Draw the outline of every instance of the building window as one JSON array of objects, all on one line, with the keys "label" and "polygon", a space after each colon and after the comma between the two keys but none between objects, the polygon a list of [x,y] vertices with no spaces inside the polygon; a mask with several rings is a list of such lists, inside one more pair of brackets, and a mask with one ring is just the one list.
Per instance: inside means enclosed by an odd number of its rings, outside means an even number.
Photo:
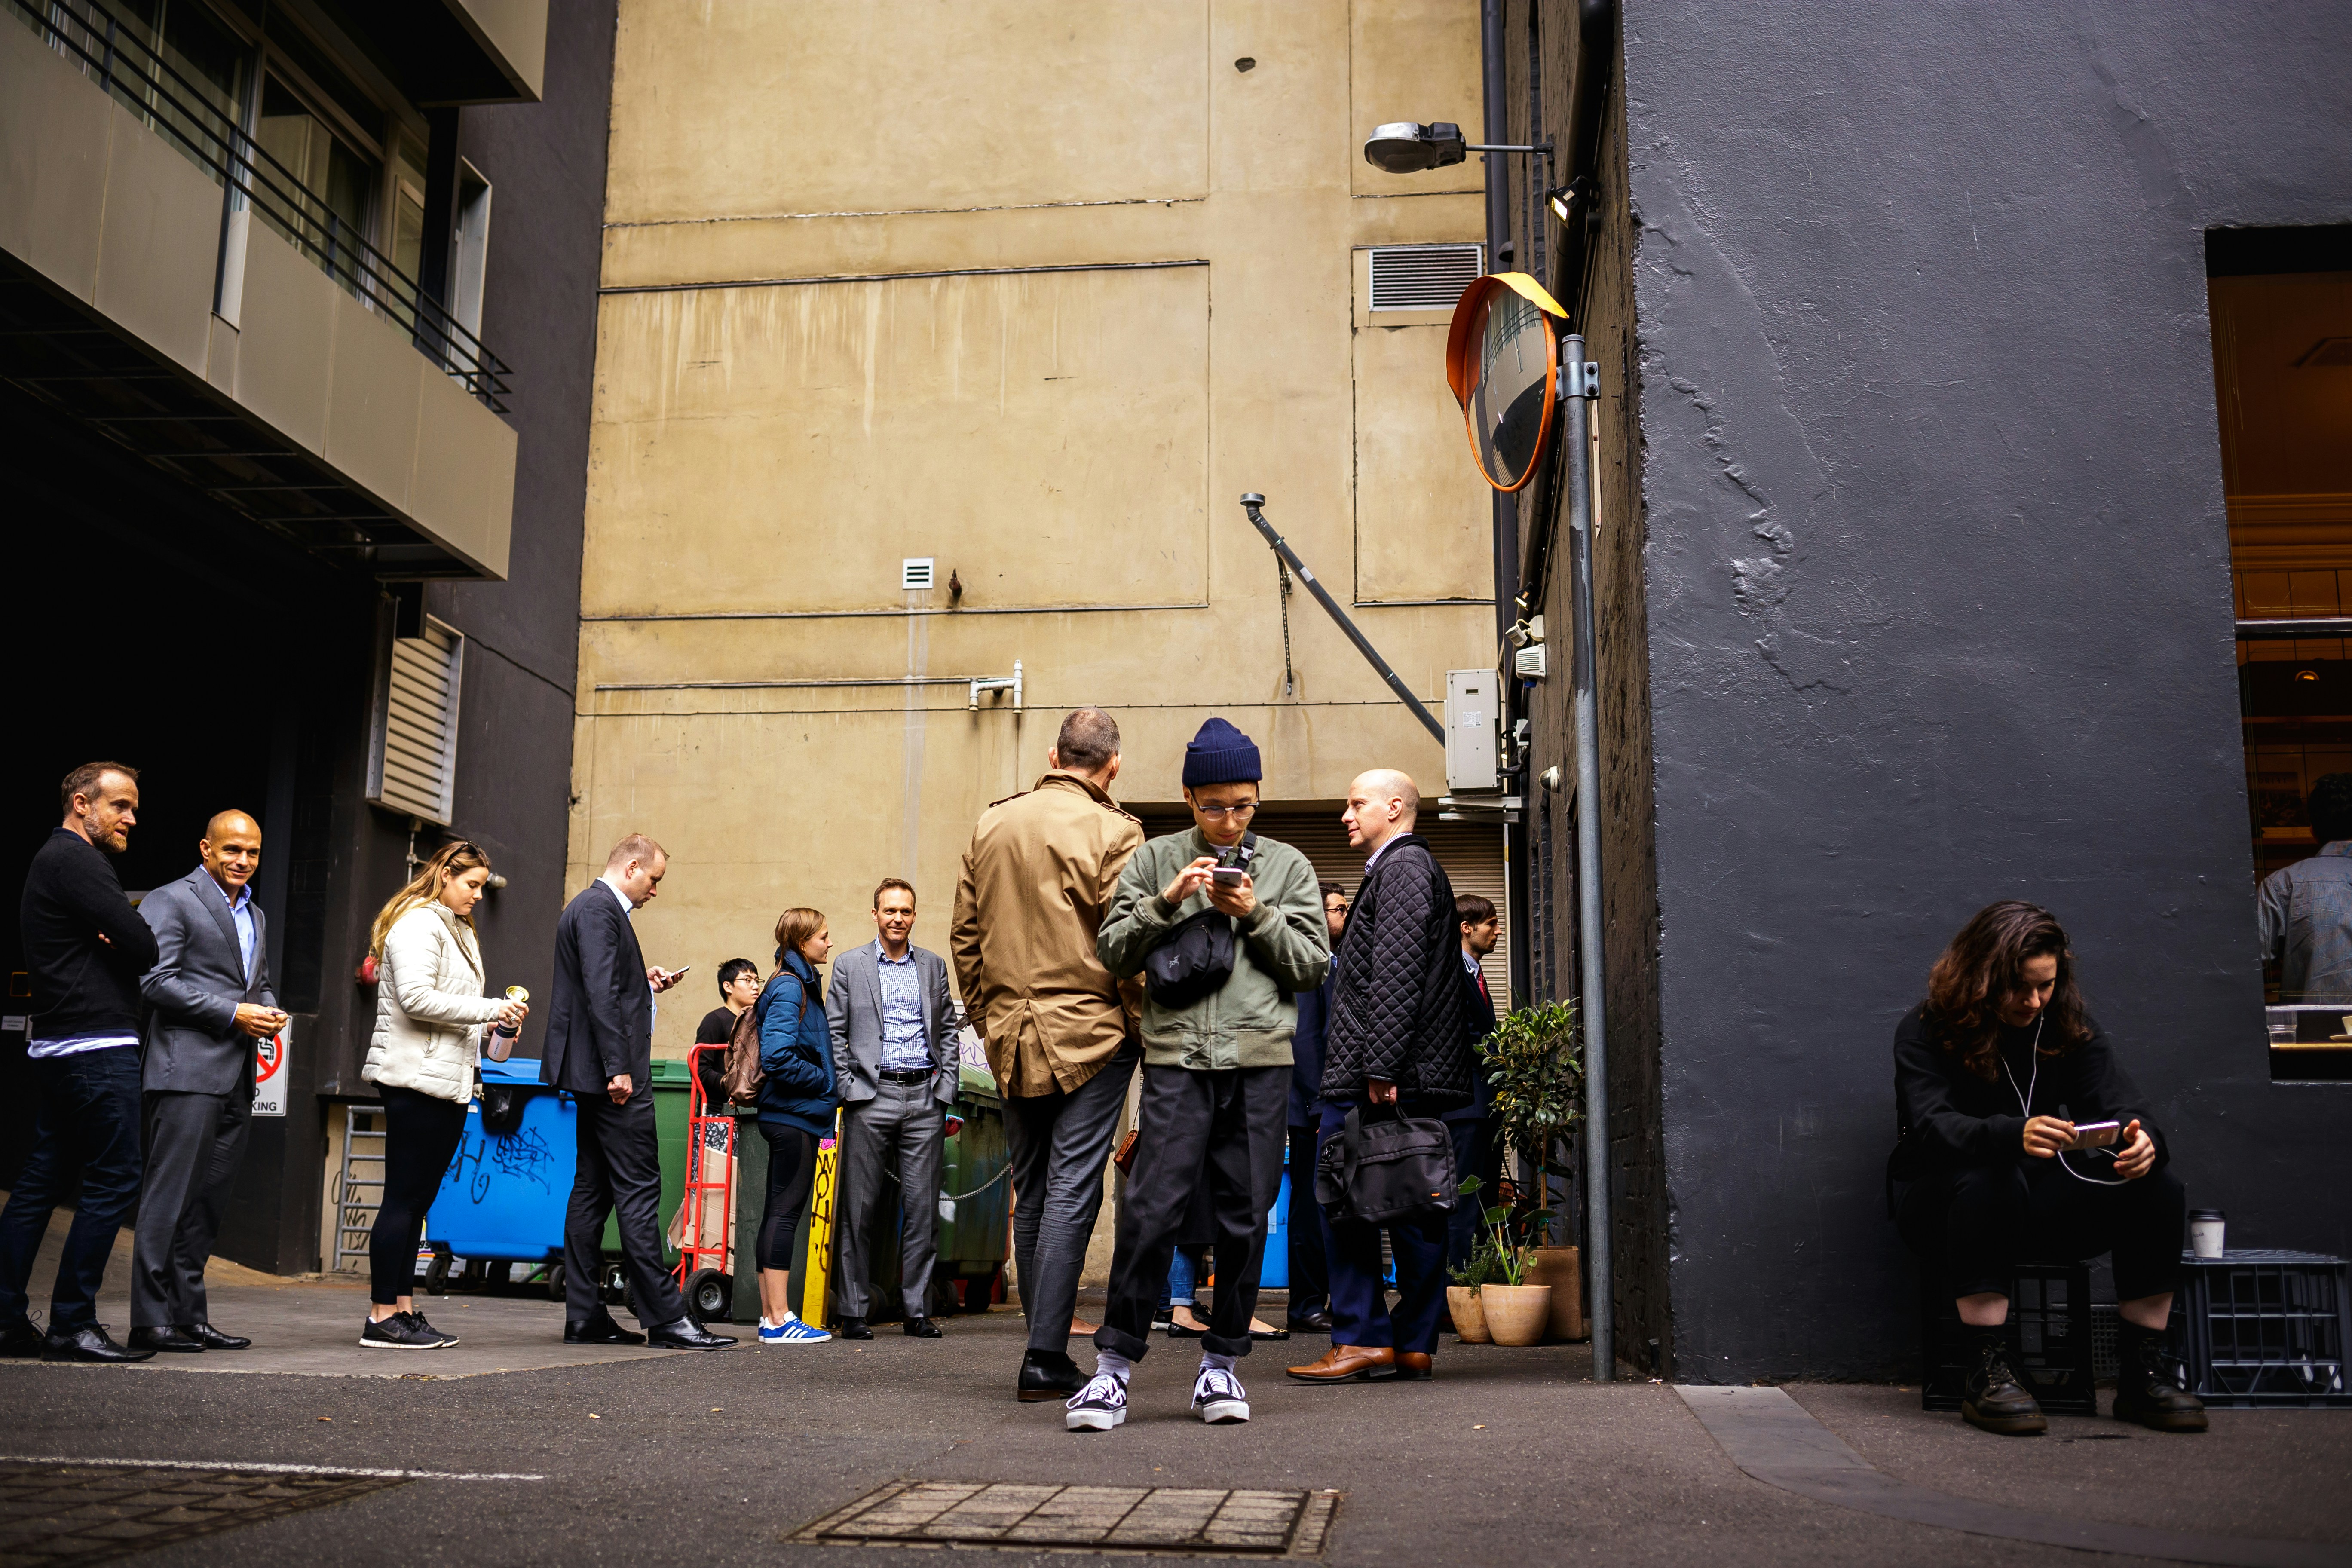
[{"label": "building window", "polygon": [[460,160],[454,227],[450,304],[457,322],[477,340],[480,335],[492,187],[471,164]]}]

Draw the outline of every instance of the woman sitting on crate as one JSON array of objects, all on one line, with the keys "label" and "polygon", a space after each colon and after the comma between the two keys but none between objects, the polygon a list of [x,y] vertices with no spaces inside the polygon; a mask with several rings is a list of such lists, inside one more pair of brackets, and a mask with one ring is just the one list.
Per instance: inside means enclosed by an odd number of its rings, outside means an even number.
[{"label": "woman sitting on crate", "polygon": [[1968,1342],[1961,1410],[1968,1422],[1996,1434],[2041,1434],[2047,1420],[2012,1367],[2008,1301],[2019,1260],[2085,1259],[2111,1250],[2120,1304],[2120,1364],[2114,1415],[2163,1431],[2204,1431],[2208,1423],[2201,1402],[2176,1385],[2162,1352],[2181,1249],[2186,1191],[2168,1166],[2167,1146],[2104,1031],[2084,1013],[2064,931],[2046,909],[2010,900],[1982,909],[1953,940],[1930,972],[1927,998],[1902,1019],[1894,1040],[1899,1138],[1888,1167],[1891,1203],[1906,1241],[1952,1289]]},{"label": "woman sitting on crate", "polygon": [[386,1126],[384,1185],[370,1243],[373,1305],[359,1341],[366,1348],[427,1350],[455,1346],[459,1341],[435,1329],[414,1308],[412,1289],[423,1224],[463,1133],[476,1086],[480,1037],[488,1025],[518,1027],[529,1012],[525,1004],[485,997],[485,978],[472,917],[490,877],[490,858],[477,846],[461,840],[443,845],[378,914],[373,925],[371,951],[376,962],[377,1010],[373,1036],[361,1077],[376,1085],[383,1102]]},{"label": "woman sitting on crate", "polygon": [[778,968],[754,1004],[763,1080],[758,1099],[758,1121],[770,1151],[765,1206],[757,1241],[761,1315],[758,1336],[762,1346],[824,1342],[834,1336],[799,1318],[792,1306],[792,1248],[816,1169],[818,1139],[832,1135],[838,1102],[829,1028],[816,967],[829,957],[831,943],[825,917],[813,909],[793,908],[780,915],[775,930]]}]

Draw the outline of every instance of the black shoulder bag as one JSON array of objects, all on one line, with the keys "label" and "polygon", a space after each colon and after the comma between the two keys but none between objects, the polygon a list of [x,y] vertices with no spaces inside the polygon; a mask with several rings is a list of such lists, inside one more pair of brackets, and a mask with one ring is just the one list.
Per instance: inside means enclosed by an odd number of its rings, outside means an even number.
[{"label": "black shoulder bag", "polygon": [[1314,1194],[1330,1220],[1383,1225],[1418,1215],[1450,1212],[1455,1205],[1459,1183],[1449,1129],[1436,1119],[1402,1117],[1363,1123],[1360,1108],[1349,1109],[1339,1136],[1325,1141],[1318,1159]]},{"label": "black shoulder bag", "polygon": [[[1177,922],[1145,957],[1145,977],[1149,994],[1161,1008],[1182,1010],[1222,988],[1233,972],[1237,949],[1233,918],[1212,907]],[[1255,856],[1256,837],[1246,834],[1240,846],[1244,866]]]}]

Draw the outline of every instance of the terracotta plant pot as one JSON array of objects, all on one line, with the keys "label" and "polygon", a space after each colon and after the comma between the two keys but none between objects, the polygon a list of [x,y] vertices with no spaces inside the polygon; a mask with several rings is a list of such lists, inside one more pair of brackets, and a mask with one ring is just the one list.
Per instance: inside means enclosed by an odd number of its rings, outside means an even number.
[{"label": "terracotta plant pot", "polygon": [[1549,1285],[1510,1286],[1489,1284],[1480,1287],[1481,1306],[1487,1330],[1496,1344],[1508,1346],[1528,1346],[1540,1342],[1547,1326],[1552,1290]]},{"label": "terracotta plant pot", "polygon": [[1446,1289],[1449,1313],[1460,1340],[1466,1343],[1492,1343],[1482,1308],[1480,1287],[1450,1286]]},{"label": "terracotta plant pot", "polygon": [[1578,1342],[1589,1337],[1584,1321],[1580,1248],[1573,1247],[1535,1248],[1526,1276],[1528,1284],[1547,1285],[1552,1288],[1546,1338],[1558,1342]]}]

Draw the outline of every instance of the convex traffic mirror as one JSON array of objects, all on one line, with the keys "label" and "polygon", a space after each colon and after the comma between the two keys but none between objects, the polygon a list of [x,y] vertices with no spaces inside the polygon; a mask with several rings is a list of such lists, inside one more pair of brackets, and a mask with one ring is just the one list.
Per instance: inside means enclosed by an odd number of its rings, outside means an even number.
[{"label": "convex traffic mirror", "polygon": [[1454,311],[1447,348],[1447,379],[1465,416],[1474,456],[1483,476],[1496,489],[1509,493],[1524,487],[1536,472],[1551,437],[1559,369],[1558,321],[1567,314],[1532,276],[1517,272],[1482,276],[1464,292]]}]

